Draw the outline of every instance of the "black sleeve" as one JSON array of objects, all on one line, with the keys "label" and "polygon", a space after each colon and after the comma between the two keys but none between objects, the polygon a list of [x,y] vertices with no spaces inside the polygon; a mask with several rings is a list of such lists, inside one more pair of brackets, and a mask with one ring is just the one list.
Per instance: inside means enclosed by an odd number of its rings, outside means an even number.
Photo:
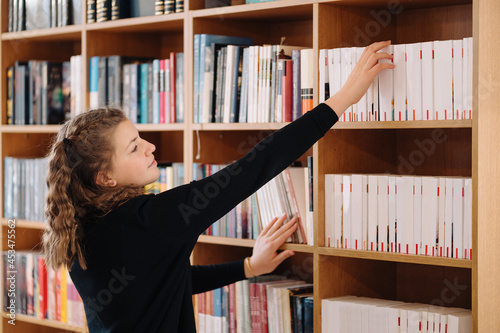
[{"label": "black sleeve", "polygon": [[191,266],[192,282],[193,294],[201,293],[212,290],[246,279],[244,271],[244,260],[214,265],[202,265],[204,266],[197,265]]},{"label": "black sleeve", "polygon": [[[239,203],[248,197],[294,162],[318,141],[339,120],[336,114],[327,104],[320,104],[293,122],[273,133],[258,143],[243,157],[211,176],[164,192],[157,195],[153,195],[143,202],[139,213],[145,224],[150,224],[158,232],[164,235],[169,234],[174,240],[189,239],[196,243],[197,237],[213,223],[226,214]],[[251,140],[239,144],[239,149],[251,148],[254,144]]]}]

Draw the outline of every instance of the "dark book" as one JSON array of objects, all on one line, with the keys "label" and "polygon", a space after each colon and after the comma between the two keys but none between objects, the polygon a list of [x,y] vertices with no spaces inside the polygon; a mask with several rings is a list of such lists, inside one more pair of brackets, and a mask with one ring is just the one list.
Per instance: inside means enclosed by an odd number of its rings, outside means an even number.
[{"label": "dark book", "polygon": [[230,6],[231,4],[231,0],[205,0],[205,8],[213,8],[226,6]]},{"label": "dark book", "polygon": [[155,15],[163,15],[164,13],[164,0],[155,0]]},{"label": "dark book", "polygon": [[155,2],[150,0],[131,0],[130,4],[131,8],[131,17],[136,17],[151,16],[155,14]]},{"label": "dark book", "polygon": [[26,0],[17,0],[18,2],[17,15],[17,31],[21,31],[26,30]]},{"label": "dark book", "polygon": [[168,14],[175,13],[175,0],[164,0],[164,14]]},{"label": "dark book", "polygon": [[71,88],[72,90],[71,83],[71,64],[68,60],[62,63],[62,86],[63,104],[63,108],[64,120],[69,120],[71,117]]},{"label": "dark book", "polygon": [[105,22],[111,20],[111,0],[96,0],[96,22]]},{"label": "dark book", "polygon": [[14,66],[11,66],[7,68],[7,125],[11,125],[15,123],[14,114]]},{"label": "dark book", "polygon": [[14,120],[16,125],[25,125],[29,115],[29,108],[25,107],[27,106],[26,100],[29,100],[28,92],[29,80],[29,75],[27,67],[28,67],[27,62],[22,62],[16,61],[14,67]]},{"label": "dark book", "polygon": [[47,62],[47,87],[46,91],[47,97],[47,124],[60,124],[64,122],[65,118],[63,107],[62,79],[62,63],[56,62]]},{"label": "dark book", "polygon": [[310,297],[306,297],[304,300],[304,333],[313,333],[313,326],[314,321],[313,310],[313,298],[311,295]]},{"label": "dark book", "polygon": [[51,9],[51,5],[50,0],[26,0],[25,4],[26,10],[26,30],[33,30],[50,28]]},{"label": "dark book", "polygon": [[130,17],[130,1],[126,0],[111,0],[111,20],[116,20]]},{"label": "dark book", "polygon": [[184,0],[176,0],[175,3],[175,13],[185,12],[184,11]]},{"label": "dark book", "polygon": [[96,22],[96,0],[87,0],[87,23],[92,23]]}]

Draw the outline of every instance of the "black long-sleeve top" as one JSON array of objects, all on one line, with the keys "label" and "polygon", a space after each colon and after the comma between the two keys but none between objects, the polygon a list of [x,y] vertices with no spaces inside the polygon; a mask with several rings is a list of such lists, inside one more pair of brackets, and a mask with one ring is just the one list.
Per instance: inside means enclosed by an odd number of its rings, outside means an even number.
[{"label": "black long-sleeve top", "polygon": [[243,261],[219,265],[191,266],[189,259],[199,235],[212,224],[282,171],[302,155],[334,125],[338,118],[335,112],[325,104],[321,104],[298,119],[270,135],[259,143],[243,157],[210,177],[184,185],[156,195],[143,195],[133,198],[92,225],[86,232],[84,239],[85,252],[88,268],[84,271],[75,260],[70,273],[71,277],[83,301],[90,332],[196,332],[192,301],[192,295],[236,282],[245,278]]}]

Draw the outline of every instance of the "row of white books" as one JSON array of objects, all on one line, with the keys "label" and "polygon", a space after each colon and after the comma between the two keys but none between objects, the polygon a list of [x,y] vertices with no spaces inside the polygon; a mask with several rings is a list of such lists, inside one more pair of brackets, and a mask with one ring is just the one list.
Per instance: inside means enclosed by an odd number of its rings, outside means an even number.
[{"label": "row of white books", "polygon": [[434,256],[465,259],[471,259],[472,241],[472,178],[418,176],[343,174],[326,174],[325,179],[325,245],[329,247]]},{"label": "row of white books", "polygon": [[[473,56],[472,37],[455,40],[432,41],[419,43],[391,45],[381,50],[393,55],[393,62],[396,68],[383,71],[378,75],[367,92],[359,102],[348,108],[339,121],[388,121],[472,119],[472,64]],[[319,103],[336,94],[344,84],[361,55],[364,49],[359,47],[346,47],[348,48],[321,49],[319,55],[319,78],[320,82]],[[388,62],[391,60],[383,60],[380,62]]]},{"label": "row of white books", "polygon": [[44,213],[46,190],[46,178],[48,170],[48,158],[38,158],[32,159],[24,158],[4,157],[4,217],[21,219],[33,221],[45,221]]},{"label": "row of white books", "polygon": [[322,332],[335,333],[345,332],[354,333],[463,333],[472,332],[472,312],[468,309],[448,307],[443,307],[420,303],[410,303],[372,298],[351,296],[341,296],[322,300]]}]

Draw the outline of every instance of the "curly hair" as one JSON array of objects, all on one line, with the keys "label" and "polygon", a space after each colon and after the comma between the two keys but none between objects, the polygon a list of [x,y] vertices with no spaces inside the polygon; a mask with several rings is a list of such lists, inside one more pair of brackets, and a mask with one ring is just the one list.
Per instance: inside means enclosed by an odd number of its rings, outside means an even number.
[{"label": "curly hair", "polygon": [[99,171],[110,172],[115,149],[112,138],[114,131],[121,122],[127,119],[123,112],[118,109],[106,107],[90,110],[65,123],[53,142],[49,155],[49,169],[47,178],[48,194],[47,192],[45,215],[48,223],[43,236],[43,249],[47,265],[54,268],[64,265],[70,269],[75,259],[84,270],[88,267],[85,259],[83,242],[85,225],[92,222],[95,217],[103,216],[135,196],[143,193],[142,188],[121,186],[113,187],[102,186],[96,183],[96,177]]}]

